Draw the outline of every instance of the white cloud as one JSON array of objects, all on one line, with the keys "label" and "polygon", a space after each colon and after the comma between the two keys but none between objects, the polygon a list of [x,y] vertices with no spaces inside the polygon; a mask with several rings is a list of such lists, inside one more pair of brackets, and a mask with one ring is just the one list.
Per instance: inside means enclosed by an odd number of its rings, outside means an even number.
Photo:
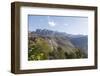
[{"label": "white cloud", "polygon": [[55,22],[51,21],[48,22],[49,26],[53,27],[57,24]]},{"label": "white cloud", "polygon": [[46,17],[48,18],[48,23],[50,27],[53,27],[57,24],[53,21],[52,20],[50,17],[50,16]]}]

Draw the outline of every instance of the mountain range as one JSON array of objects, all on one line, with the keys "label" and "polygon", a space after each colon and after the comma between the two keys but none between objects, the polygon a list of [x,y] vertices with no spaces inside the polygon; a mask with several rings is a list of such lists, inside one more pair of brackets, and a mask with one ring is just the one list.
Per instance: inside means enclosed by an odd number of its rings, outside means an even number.
[{"label": "mountain range", "polygon": [[76,35],[68,34],[64,32],[52,31],[53,30],[43,29],[38,29],[35,31],[31,31],[31,32],[29,31],[28,35],[29,39],[28,37],[29,44],[27,45],[29,45],[28,56],[28,60],[43,60],[50,59],[48,60],[57,59],[74,59],[83,58],[87,58],[88,56],[87,57],[88,53],[88,36],[86,35]]}]

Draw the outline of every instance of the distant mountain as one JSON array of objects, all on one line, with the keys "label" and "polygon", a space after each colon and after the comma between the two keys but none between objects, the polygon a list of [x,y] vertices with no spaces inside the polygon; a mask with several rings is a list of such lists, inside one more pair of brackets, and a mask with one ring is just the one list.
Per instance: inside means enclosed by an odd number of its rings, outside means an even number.
[{"label": "distant mountain", "polygon": [[[37,56],[37,51],[40,50],[38,53],[41,53],[45,56],[43,57],[39,57],[42,59],[33,58],[34,61],[34,59],[37,60],[42,60],[43,58],[46,59],[66,59],[81,58],[86,58],[87,56],[87,38],[88,40],[87,36],[79,35],[81,36],[77,35],[78,36],[74,35],[73,35],[62,32],[53,31],[45,29],[41,30],[42,29],[38,29],[35,31],[29,32],[29,60],[32,60],[31,56],[34,56],[31,54],[35,51],[34,55],[35,53]],[[38,46],[38,48],[34,48],[36,47]],[[41,49],[38,49],[39,48]]]},{"label": "distant mountain", "polygon": [[67,34],[63,32],[59,32],[50,30],[45,29],[41,30],[42,29],[37,29],[36,31],[32,31],[35,33],[41,36],[44,36],[47,37],[45,36],[54,37],[52,36],[56,37],[54,36],[58,37],[56,36],[63,37],[67,37]]},{"label": "distant mountain", "polygon": [[78,36],[80,37],[76,36],[78,37],[70,38],[71,42],[75,45],[75,47],[79,48],[86,54],[88,54],[88,36],[82,36],[84,37],[80,36],[82,37]]}]

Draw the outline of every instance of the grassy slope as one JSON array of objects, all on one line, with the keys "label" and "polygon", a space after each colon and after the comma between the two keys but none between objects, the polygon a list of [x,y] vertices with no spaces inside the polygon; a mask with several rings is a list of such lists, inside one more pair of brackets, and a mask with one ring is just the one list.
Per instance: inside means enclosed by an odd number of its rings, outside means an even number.
[{"label": "grassy slope", "polygon": [[29,48],[28,53],[28,60],[44,60],[48,59],[46,60],[50,59],[48,60],[57,59],[69,59],[82,58],[86,57],[84,53],[83,54],[79,48],[75,48],[71,42],[69,40],[59,37],[55,38],[57,37],[44,38],[39,36],[35,38],[31,38],[31,40],[29,37],[29,46],[28,50]]}]

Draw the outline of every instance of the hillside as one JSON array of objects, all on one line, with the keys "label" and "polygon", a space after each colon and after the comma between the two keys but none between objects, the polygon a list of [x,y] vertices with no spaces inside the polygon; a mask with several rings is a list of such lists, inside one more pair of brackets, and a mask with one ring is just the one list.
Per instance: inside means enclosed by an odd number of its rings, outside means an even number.
[{"label": "hillside", "polygon": [[80,48],[85,54],[88,54],[88,40],[87,36],[82,36],[84,37],[80,37],[72,38],[70,39],[73,44],[74,44],[76,48]]}]

